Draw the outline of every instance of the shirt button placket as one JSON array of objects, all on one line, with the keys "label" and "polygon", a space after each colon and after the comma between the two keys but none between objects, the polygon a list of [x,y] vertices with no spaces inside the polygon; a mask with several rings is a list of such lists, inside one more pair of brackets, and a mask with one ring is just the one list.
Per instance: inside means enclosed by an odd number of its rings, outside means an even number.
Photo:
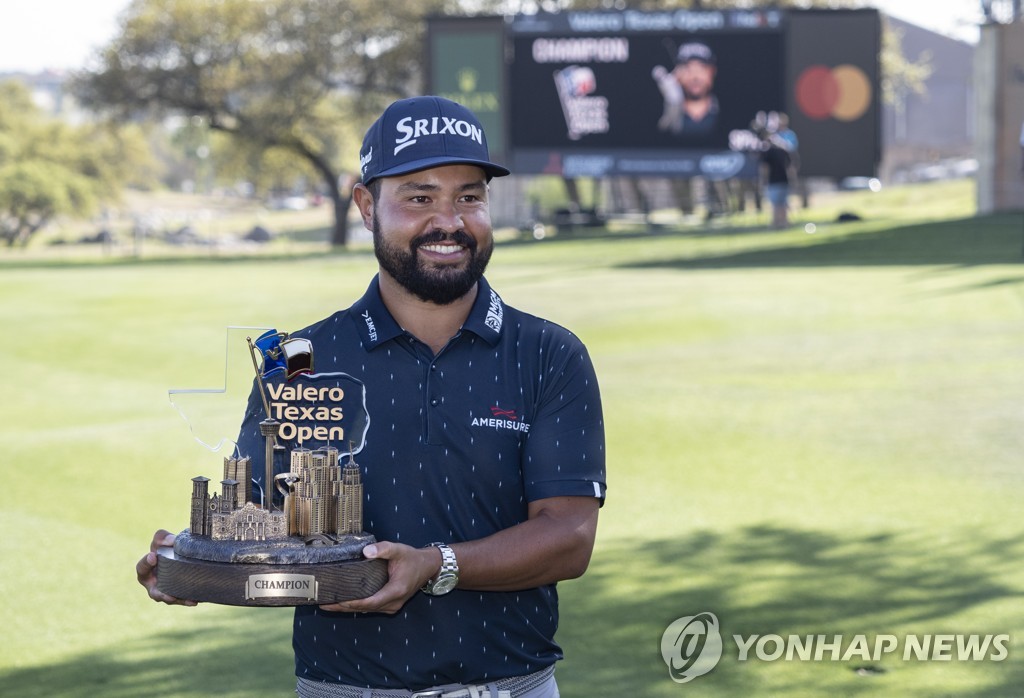
[{"label": "shirt button placket", "polygon": [[436,443],[436,437],[440,436],[441,430],[440,426],[441,422],[436,409],[441,403],[441,399],[438,394],[437,378],[439,378],[438,369],[436,362],[436,356],[429,362],[429,368],[426,373],[425,380],[426,391],[425,393],[429,407],[426,417],[427,431],[426,443]]}]

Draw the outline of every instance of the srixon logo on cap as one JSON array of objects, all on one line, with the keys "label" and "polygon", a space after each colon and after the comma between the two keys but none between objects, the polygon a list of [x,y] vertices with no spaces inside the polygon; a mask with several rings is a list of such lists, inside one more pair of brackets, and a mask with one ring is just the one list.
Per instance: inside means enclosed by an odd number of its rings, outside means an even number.
[{"label": "srixon logo on cap", "polygon": [[435,116],[429,119],[414,119],[410,117],[406,117],[397,122],[396,129],[400,135],[395,141],[394,155],[416,143],[420,137],[434,135],[451,135],[469,138],[483,146],[483,133],[480,127],[464,120],[440,116]]}]

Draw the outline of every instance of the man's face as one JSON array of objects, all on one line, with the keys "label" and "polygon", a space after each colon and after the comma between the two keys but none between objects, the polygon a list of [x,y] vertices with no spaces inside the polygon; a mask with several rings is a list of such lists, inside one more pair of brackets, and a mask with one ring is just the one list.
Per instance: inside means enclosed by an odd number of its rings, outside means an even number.
[{"label": "man's face", "polygon": [[368,210],[361,204],[361,210],[373,233],[375,253],[382,271],[391,276],[404,288],[422,300],[441,305],[450,304],[472,290],[484,273],[493,249],[493,242],[485,173],[479,168],[467,165],[447,165],[405,175],[380,179],[380,194]]},{"label": "man's face", "polygon": [[690,60],[677,66],[673,71],[683,90],[686,98],[692,100],[705,98],[712,92],[716,71],[716,67],[699,60]]}]

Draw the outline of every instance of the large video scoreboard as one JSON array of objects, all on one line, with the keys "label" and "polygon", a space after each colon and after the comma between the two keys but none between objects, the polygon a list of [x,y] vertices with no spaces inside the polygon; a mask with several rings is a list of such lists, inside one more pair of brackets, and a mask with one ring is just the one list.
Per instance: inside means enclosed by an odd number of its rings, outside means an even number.
[{"label": "large video scoreboard", "polygon": [[[774,126],[776,114],[785,114],[798,139],[802,175],[838,177],[875,174],[880,152],[879,68],[880,20],[876,10],[824,11],[742,10],[645,12],[625,10],[519,15],[503,23],[439,22],[431,26],[429,88],[452,83],[452,70],[463,76],[474,71],[501,75],[495,118],[500,127],[503,156],[515,174],[548,173],[572,176],[750,177],[756,175],[757,126]],[[488,51],[493,70],[480,50],[468,51],[463,37],[478,37],[485,25],[503,50]],[[463,102],[481,100],[472,93],[446,95]]]}]

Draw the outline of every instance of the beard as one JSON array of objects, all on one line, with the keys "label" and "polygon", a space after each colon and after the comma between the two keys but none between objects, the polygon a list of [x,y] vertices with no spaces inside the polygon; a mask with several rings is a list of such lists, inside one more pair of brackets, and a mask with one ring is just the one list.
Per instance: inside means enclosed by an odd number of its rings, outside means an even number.
[{"label": "beard", "polygon": [[[434,230],[411,241],[406,251],[385,241],[380,229],[379,221],[374,211],[372,224],[375,255],[381,268],[394,278],[401,286],[421,300],[439,305],[448,305],[466,295],[483,276],[493,250],[493,244],[479,246],[474,238],[461,229],[450,233],[440,230]],[[420,246],[451,240],[469,251],[469,259],[465,267],[445,266],[434,266],[421,261],[417,253]]]},{"label": "beard", "polygon": [[695,86],[689,86],[683,85],[684,98],[689,101],[700,100],[707,98],[710,92],[710,86],[702,84]]}]

